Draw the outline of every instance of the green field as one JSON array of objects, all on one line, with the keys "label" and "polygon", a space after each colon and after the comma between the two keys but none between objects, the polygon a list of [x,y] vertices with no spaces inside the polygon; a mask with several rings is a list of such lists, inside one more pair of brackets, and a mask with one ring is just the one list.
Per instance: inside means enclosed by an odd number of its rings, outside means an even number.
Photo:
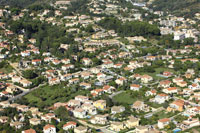
[{"label": "green field", "polygon": [[[86,93],[86,91],[84,90],[82,90],[71,92],[71,89],[68,87],[66,87],[62,84],[58,85],[52,86],[45,86],[40,88],[36,90],[35,90],[24,97],[25,99],[23,100],[27,100],[27,103],[32,106],[36,106],[40,108],[49,107],[53,105],[54,103],[59,102],[66,102],[74,97],[78,95],[85,95]],[[20,102],[22,102],[21,100]]]},{"label": "green field", "polygon": [[136,96],[135,98],[131,96],[128,92],[125,92],[121,93],[113,97],[113,101],[116,102],[124,104],[132,104],[137,100]]},{"label": "green field", "polygon": [[196,127],[194,127],[185,131],[186,132],[192,133],[196,132],[200,132],[200,127],[198,126]]},{"label": "green field", "polygon": [[143,74],[147,74],[151,76],[156,80],[160,80],[165,79],[165,78],[157,76],[157,74],[159,74],[164,71],[168,71],[174,73],[176,72],[172,69],[168,68],[156,68],[154,73],[140,73]]},{"label": "green field", "polygon": [[13,67],[8,64],[2,68],[0,68],[0,72],[6,73],[7,74],[12,72],[13,71]]}]

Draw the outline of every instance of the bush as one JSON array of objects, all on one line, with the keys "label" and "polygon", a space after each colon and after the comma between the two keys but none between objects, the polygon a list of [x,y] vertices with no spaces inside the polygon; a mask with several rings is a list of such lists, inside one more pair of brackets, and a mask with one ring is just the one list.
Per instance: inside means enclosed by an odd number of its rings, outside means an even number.
[{"label": "bush", "polygon": [[1,63],[0,61],[0,68],[2,68],[6,67],[7,63],[6,61],[2,61]]},{"label": "bush", "polygon": [[160,31],[158,27],[158,26],[147,23],[149,22],[133,21],[128,21],[124,23],[116,18],[112,17],[107,17],[99,22],[99,25],[106,29],[111,30],[115,30],[119,35],[124,37],[125,36],[156,36],[160,35]]},{"label": "bush", "polygon": [[23,71],[23,73],[22,73],[24,78],[31,79],[33,79],[37,77],[38,75],[32,70],[25,70],[27,71]]}]

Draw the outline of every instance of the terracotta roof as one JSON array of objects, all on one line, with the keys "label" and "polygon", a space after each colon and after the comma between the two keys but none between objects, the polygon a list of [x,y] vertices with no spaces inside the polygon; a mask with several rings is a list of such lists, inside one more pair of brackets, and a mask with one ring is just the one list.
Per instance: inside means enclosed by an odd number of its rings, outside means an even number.
[{"label": "terracotta roof", "polygon": [[152,93],[156,93],[157,91],[154,89],[151,90]]},{"label": "terracotta roof", "polygon": [[169,91],[176,90],[178,89],[175,87],[171,87],[166,89]]},{"label": "terracotta roof", "polygon": [[160,94],[157,95],[164,97],[167,96],[166,94],[162,93]]},{"label": "terracotta roof", "polygon": [[169,84],[172,82],[168,80],[162,80],[164,81],[160,81],[161,86],[162,85]]},{"label": "terracotta roof", "polygon": [[139,107],[144,104],[143,103],[142,101],[136,101],[133,105],[133,107]]},{"label": "terracotta roof", "polygon": [[162,123],[167,122],[171,120],[169,118],[166,118],[158,120],[160,122],[164,122]]},{"label": "terracotta roof", "polygon": [[192,87],[197,87],[197,84],[192,84]]},{"label": "terracotta roof", "polygon": [[32,60],[32,62],[40,62],[42,60],[38,59],[34,59],[36,60]]},{"label": "terracotta roof", "polygon": [[139,87],[141,86],[137,84],[132,84],[129,86],[134,87],[140,88]]},{"label": "terracotta roof", "polygon": [[171,104],[176,104],[178,106],[183,106],[184,105],[184,101],[182,100],[177,100],[175,101]]},{"label": "terracotta roof", "polygon": [[183,78],[177,78],[179,77],[175,78],[174,79],[174,80],[179,81],[183,81]]},{"label": "terracotta roof", "polygon": [[72,121],[68,122],[64,125],[62,126],[65,127],[71,125],[77,126],[76,125],[78,124],[75,122]]},{"label": "terracotta roof", "polygon": [[55,126],[53,125],[48,124],[42,128],[45,130],[46,130],[50,128],[55,128]]}]

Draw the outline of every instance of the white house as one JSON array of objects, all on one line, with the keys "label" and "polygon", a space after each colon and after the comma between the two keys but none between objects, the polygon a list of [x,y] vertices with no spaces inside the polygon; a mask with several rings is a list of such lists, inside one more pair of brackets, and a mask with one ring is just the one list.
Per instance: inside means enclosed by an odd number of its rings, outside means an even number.
[{"label": "white house", "polygon": [[169,88],[163,89],[163,92],[169,94],[177,93],[178,91],[177,87],[171,87]]},{"label": "white house", "polygon": [[25,79],[21,80],[20,79],[20,84],[24,85],[22,86],[25,87],[29,87],[32,83],[32,82]]},{"label": "white house", "polygon": [[158,120],[158,121],[157,125],[159,129],[162,129],[170,123],[170,119],[169,118],[166,118],[162,119]]},{"label": "white house", "polygon": [[81,108],[75,108],[77,109],[73,110],[73,113],[74,117],[81,118],[86,118],[86,111]]},{"label": "white house", "polygon": [[140,91],[138,90],[142,87],[140,85],[136,84],[131,84],[130,86],[130,90],[136,91]]},{"label": "white house", "polygon": [[115,114],[124,112],[125,111],[125,107],[121,106],[113,106],[111,109],[111,114]]},{"label": "white house", "polygon": [[72,99],[68,101],[67,105],[71,107],[80,107],[81,103],[79,100],[74,100]]},{"label": "white house", "polygon": [[77,123],[72,121],[68,122],[67,123],[63,125],[63,130],[67,131],[67,130],[75,128],[77,125]]},{"label": "white house", "polygon": [[12,127],[16,127],[14,128],[19,129],[23,127],[23,123],[17,121],[15,122],[11,122],[10,125]]},{"label": "white house", "polygon": [[200,126],[200,123],[198,117],[197,119],[193,118],[195,119],[191,119],[185,120],[182,122],[187,128],[191,128],[196,126]]},{"label": "white house", "polygon": [[93,124],[98,124],[105,125],[107,122],[107,116],[109,115],[97,115],[89,121]]},{"label": "white house", "polygon": [[75,97],[75,100],[77,100],[83,103],[85,103],[83,102],[89,100],[89,98],[85,96],[79,95]]},{"label": "white house", "polygon": [[143,75],[142,77],[141,75],[141,80],[143,83],[147,83],[153,80],[153,78],[151,76],[147,75]]},{"label": "white house", "polygon": [[165,102],[165,101],[169,99],[169,96],[165,94],[159,94],[155,96],[154,101],[155,102],[159,104],[161,104]]},{"label": "white house", "polygon": [[174,32],[174,40],[183,40],[185,37],[185,33],[184,32],[176,31],[178,32]]},{"label": "white house", "polygon": [[24,57],[30,56],[30,51],[23,51],[22,53],[21,51],[21,56]]},{"label": "white house", "polygon": [[194,90],[199,90],[200,88],[199,84],[197,83],[193,83],[193,84],[188,86],[189,89]]},{"label": "white house", "polygon": [[88,129],[86,128],[88,127],[79,126],[75,128],[74,129],[74,133],[86,133]]},{"label": "white house", "polygon": [[56,129],[54,125],[51,125],[49,124],[43,127],[43,133],[56,133]]}]

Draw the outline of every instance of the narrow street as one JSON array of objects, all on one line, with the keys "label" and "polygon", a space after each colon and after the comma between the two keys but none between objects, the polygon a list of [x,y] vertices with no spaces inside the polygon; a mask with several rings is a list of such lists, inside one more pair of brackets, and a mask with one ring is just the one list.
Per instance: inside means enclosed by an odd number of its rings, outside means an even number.
[{"label": "narrow street", "polygon": [[39,88],[44,85],[46,84],[40,84],[40,85],[31,89],[27,89],[26,91],[22,91],[24,92],[14,97],[8,99],[8,101],[14,101],[22,97],[35,90]]},{"label": "narrow street", "polygon": [[111,98],[111,99],[115,96],[124,92],[126,92],[122,90],[117,92],[116,92],[110,95],[109,94],[109,98]]},{"label": "narrow street", "polygon": [[[22,97],[35,90],[39,88],[44,85],[46,84],[41,84],[38,86],[31,89],[26,89],[17,85],[12,84],[21,90],[22,91],[24,91],[22,93],[18,95],[8,99],[8,101],[14,101]],[[18,68],[17,63],[11,63],[9,60],[8,62],[14,69],[18,74],[18,76],[19,76],[24,79],[26,78],[22,77],[22,73],[21,72]]]},{"label": "narrow street", "polygon": [[15,70],[19,75],[19,76],[23,78],[22,75],[21,71],[18,69],[18,64],[16,63],[11,63],[9,60],[8,62]]},{"label": "narrow street", "polygon": [[86,121],[75,119],[83,125],[91,128],[98,129],[99,129],[104,133],[116,133],[116,132],[108,130],[108,129],[106,128],[110,126],[99,127],[101,126],[95,126],[86,122],[84,122]]}]

